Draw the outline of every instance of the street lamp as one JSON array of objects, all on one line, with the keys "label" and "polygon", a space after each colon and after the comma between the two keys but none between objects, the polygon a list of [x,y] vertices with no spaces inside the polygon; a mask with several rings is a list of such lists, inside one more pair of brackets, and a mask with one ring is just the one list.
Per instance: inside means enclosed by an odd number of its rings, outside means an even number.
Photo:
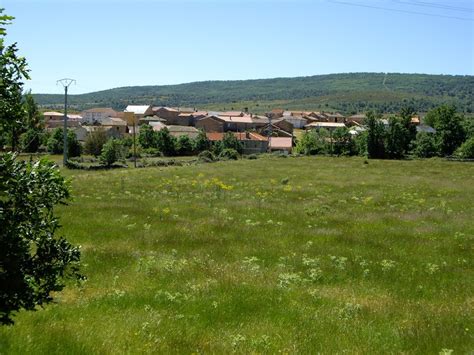
[{"label": "street lamp", "polygon": [[76,83],[76,80],[67,78],[57,80],[57,84],[61,84],[64,88],[65,92],[64,115],[63,136],[63,165],[66,166],[67,162],[68,155],[67,152],[68,147],[67,146],[67,122],[68,118],[67,113],[67,99],[68,89],[69,87],[72,83]]}]

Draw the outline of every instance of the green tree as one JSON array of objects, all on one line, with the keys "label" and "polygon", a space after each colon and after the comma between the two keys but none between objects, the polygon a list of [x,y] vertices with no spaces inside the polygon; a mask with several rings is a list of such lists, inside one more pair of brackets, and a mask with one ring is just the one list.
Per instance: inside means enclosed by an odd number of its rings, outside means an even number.
[{"label": "green tree", "polygon": [[176,151],[178,155],[187,156],[187,155],[191,155],[193,152],[193,147],[192,140],[186,135],[183,135],[179,136],[176,142]]},{"label": "green tree", "polygon": [[413,143],[413,153],[416,157],[423,158],[428,158],[433,157],[437,155],[437,148],[436,144],[435,135],[431,133],[425,132],[418,132],[416,139]]},{"label": "green tree", "polygon": [[120,140],[116,139],[109,139],[103,146],[102,152],[99,158],[101,164],[109,167],[113,165],[116,161],[124,161],[127,153],[127,149]]},{"label": "green tree", "polygon": [[87,136],[84,147],[85,153],[97,157],[101,154],[103,146],[108,141],[107,132],[103,129],[99,129],[89,133]]},{"label": "green tree", "polygon": [[400,159],[404,157],[408,149],[410,141],[410,132],[404,123],[403,119],[396,117],[391,117],[389,120],[389,125],[388,129],[386,133],[386,153],[389,158],[394,159]]},{"label": "green tree", "polygon": [[226,132],[223,137],[222,144],[222,149],[233,149],[239,153],[240,154],[242,154],[243,150],[243,146],[241,142],[237,139],[236,135],[231,132]]},{"label": "green tree", "polygon": [[424,121],[429,125],[433,126],[436,130],[436,141],[439,154],[443,156],[449,156],[464,142],[466,135],[463,125],[463,117],[457,114],[455,106],[446,105],[442,105],[428,112]]},{"label": "green tree", "polygon": [[200,152],[211,149],[211,143],[206,134],[203,130],[199,130],[199,132],[193,143],[194,147],[195,152]]},{"label": "green tree", "polygon": [[157,132],[157,147],[164,155],[168,156],[172,156],[176,155],[176,149],[175,151],[176,143],[176,138],[170,134],[169,130],[166,127]]},{"label": "green tree", "polygon": [[24,125],[25,113],[22,101],[23,79],[29,79],[29,71],[27,67],[26,59],[18,55],[18,49],[16,43],[6,46],[4,41],[6,34],[5,26],[11,23],[14,18],[3,14],[4,9],[0,8],[0,104],[0,135],[6,135],[9,139],[14,151],[17,146],[20,134]]},{"label": "green tree", "polygon": [[65,202],[69,197],[69,186],[53,163],[43,160],[33,163],[16,160],[13,154],[9,153],[0,156],[0,226],[0,315],[0,324],[13,324],[12,315],[22,309],[34,310],[37,305],[43,305],[52,301],[51,292],[63,290],[65,278],[82,279],[78,269],[80,257],[79,249],[73,246],[64,239],[55,237],[59,224],[53,213],[54,205]]},{"label": "green tree", "polygon": [[[48,147],[48,151],[53,154],[63,154],[63,128],[56,128],[53,132],[49,138],[47,145]],[[73,157],[80,156],[82,148],[75,134],[72,130],[68,129],[67,132],[68,157]]]},{"label": "green tree", "polygon": [[[0,156],[0,324],[13,324],[13,314],[23,309],[32,311],[39,305],[43,305],[52,301],[51,293],[62,290],[66,278],[82,279],[79,270],[80,251],[62,238],[57,238],[55,234],[60,225],[54,215],[54,206],[59,203],[65,203],[69,196],[69,186],[52,162],[42,160],[38,162],[28,162],[17,160],[14,154],[8,153]],[[27,78],[26,60],[17,56],[16,44],[5,48],[4,43],[5,30],[3,26],[11,21],[12,17],[2,15],[4,9],[0,9],[0,131],[11,133],[15,145],[15,136],[22,124],[25,116],[24,107],[21,100],[22,79]]]},{"label": "green tree", "polygon": [[24,98],[24,108],[26,112],[25,129],[36,129],[40,131],[44,129],[44,119],[43,114],[39,110],[30,89],[25,95]]},{"label": "green tree", "polygon": [[145,149],[152,148],[157,148],[157,132],[153,130],[153,127],[147,124],[145,124],[140,126],[140,130],[139,134],[138,141],[141,147]]},{"label": "green tree", "polygon": [[21,135],[20,140],[21,146],[23,151],[25,152],[32,153],[37,152],[41,144],[42,136],[42,132],[39,130],[35,128],[29,128],[26,132]]},{"label": "green tree", "polygon": [[342,127],[334,130],[332,135],[333,143],[333,150],[334,154],[339,155],[351,156],[356,154],[356,148],[354,140],[353,140],[348,128]]},{"label": "green tree", "polygon": [[385,148],[384,143],[385,133],[385,129],[382,122],[380,121],[381,115],[376,114],[372,111],[369,111],[366,116],[365,124],[367,127],[367,154],[368,158],[379,159],[385,157]]},{"label": "green tree", "polygon": [[303,133],[302,137],[298,141],[295,148],[296,152],[300,154],[309,155],[323,154],[329,151],[327,140],[329,134],[327,130],[322,129],[320,130],[308,130]]}]

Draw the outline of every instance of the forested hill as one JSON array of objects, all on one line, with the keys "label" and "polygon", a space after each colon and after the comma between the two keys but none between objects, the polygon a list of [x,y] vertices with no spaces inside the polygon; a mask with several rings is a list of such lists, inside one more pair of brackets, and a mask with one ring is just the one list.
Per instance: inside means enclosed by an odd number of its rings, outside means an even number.
[{"label": "forested hill", "polygon": [[[238,110],[247,108],[255,112],[263,112],[272,108],[311,110],[324,110],[333,109],[348,113],[365,111],[372,108],[387,112],[397,111],[402,105],[413,105],[417,111],[425,111],[442,103],[454,103],[460,111],[474,113],[474,76],[459,76],[418,74],[348,73],[289,78],[282,78],[234,81],[216,81],[196,82],[176,85],[154,86],[140,86],[124,87],[78,95],[70,95],[69,100],[72,106],[78,110],[94,107],[111,107],[122,110],[127,104],[151,104],[157,106],[193,107],[212,109],[233,109]],[[63,95],[36,94],[35,98],[42,107],[57,108],[63,105]]]}]

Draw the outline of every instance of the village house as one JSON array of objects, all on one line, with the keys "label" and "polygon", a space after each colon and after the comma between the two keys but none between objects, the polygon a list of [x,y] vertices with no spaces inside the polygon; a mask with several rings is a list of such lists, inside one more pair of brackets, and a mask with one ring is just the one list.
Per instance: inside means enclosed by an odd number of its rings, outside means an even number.
[{"label": "village house", "polygon": [[85,123],[92,124],[95,122],[99,122],[103,119],[107,118],[108,117],[115,117],[117,116],[117,112],[111,108],[93,108],[84,111],[81,113],[82,117],[82,122]]},{"label": "village house", "polygon": [[[43,115],[46,129],[49,130],[64,126],[64,114],[59,112],[44,112]],[[80,126],[80,121],[82,120],[82,116],[75,114],[68,114],[67,127],[71,128]]]},{"label": "village house", "polygon": [[255,128],[256,125],[253,121],[251,115],[246,115],[230,116],[224,115],[218,114],[220,115],[211,115],[204,118],[200,119],[196,122],[196,127],[202,129],[206,132],[228,132],[226,131],[242,132],[250,129]]},{"label": "village house", "polygon": [[322,114],[327,117],[327,122],[344,123],[345,121],[345,117],[341,114],[337,112],[335,113],[331,113],[323,112]]},{"label": "village house", "polygon": [[303,129],[306,124],[308,124],[308,120],[302,116],[283,116],[282,119],[287,122],[291,124],[293,128],[302,129]]},{"label": "village house", "polygon": [[279,151],[284,152],[291,153],[293,144],[293,140],[292,137],[270,137],[269,140],[269,145],[270,149],[272,152]]},{"label": "village house", "polygon": [[149,105],[128,105],[124,111],[125,112],[130,112],[134,113],[137,120],[139,120],[147,116],[153,116],[153,111],[151,106]]},{"label": "village house", "polygon": [[220,120],[218,116],[211,115],[200,119],[196,121],[195,127],[203,130],[206,132],[211,132],[209,133],[218,132],[224,132],[224,121]]},{"label": "village house", "polygon": [[357,122],[359,124],[363,124],[366,118],[366,115],[364,114],[358,114],[354,115],[347,117],[346,122]]},{"label": "village house", "polygon": [[197,128],[189,126],[171,125],[166,125],[162,123],[158,123],[160,124],[156,124],[152,125],[154,131],[159,131],[165,128],[167,128],[170,134],[171,135],[177,138],[181,136],[187,136],[191,139],[195,139],[198,135],[199,134],[199,130]]}]

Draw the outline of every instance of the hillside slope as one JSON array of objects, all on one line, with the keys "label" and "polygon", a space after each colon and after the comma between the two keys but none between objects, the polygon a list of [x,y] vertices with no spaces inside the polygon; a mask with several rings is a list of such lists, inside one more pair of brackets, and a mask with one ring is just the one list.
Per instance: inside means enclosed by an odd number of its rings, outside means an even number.
[{"label": "hillside slope", "polygon": [[[283,78],[231,81],[214,81],[196,82],[176,85],[124,87],[78,95],[71,95],[69,102],[77,109],[101,106],[110,106],[121,110],[129,103],[195,107],[213,109],[242,109],[246,107],[253,111],[260,112],[277,107],[292,109],[336,109],[347,113],[362,111],[373,108],[386,112],[398,110],[401,105],[410,104],[421,112],[441,103],[453,103],[463,112],[474,112],[474,76],[459,76],[416,74],[352,73],[289,78]],[[63,95],[38,94],[34,96],[42,107],[61,107],[63,103]]]}]

